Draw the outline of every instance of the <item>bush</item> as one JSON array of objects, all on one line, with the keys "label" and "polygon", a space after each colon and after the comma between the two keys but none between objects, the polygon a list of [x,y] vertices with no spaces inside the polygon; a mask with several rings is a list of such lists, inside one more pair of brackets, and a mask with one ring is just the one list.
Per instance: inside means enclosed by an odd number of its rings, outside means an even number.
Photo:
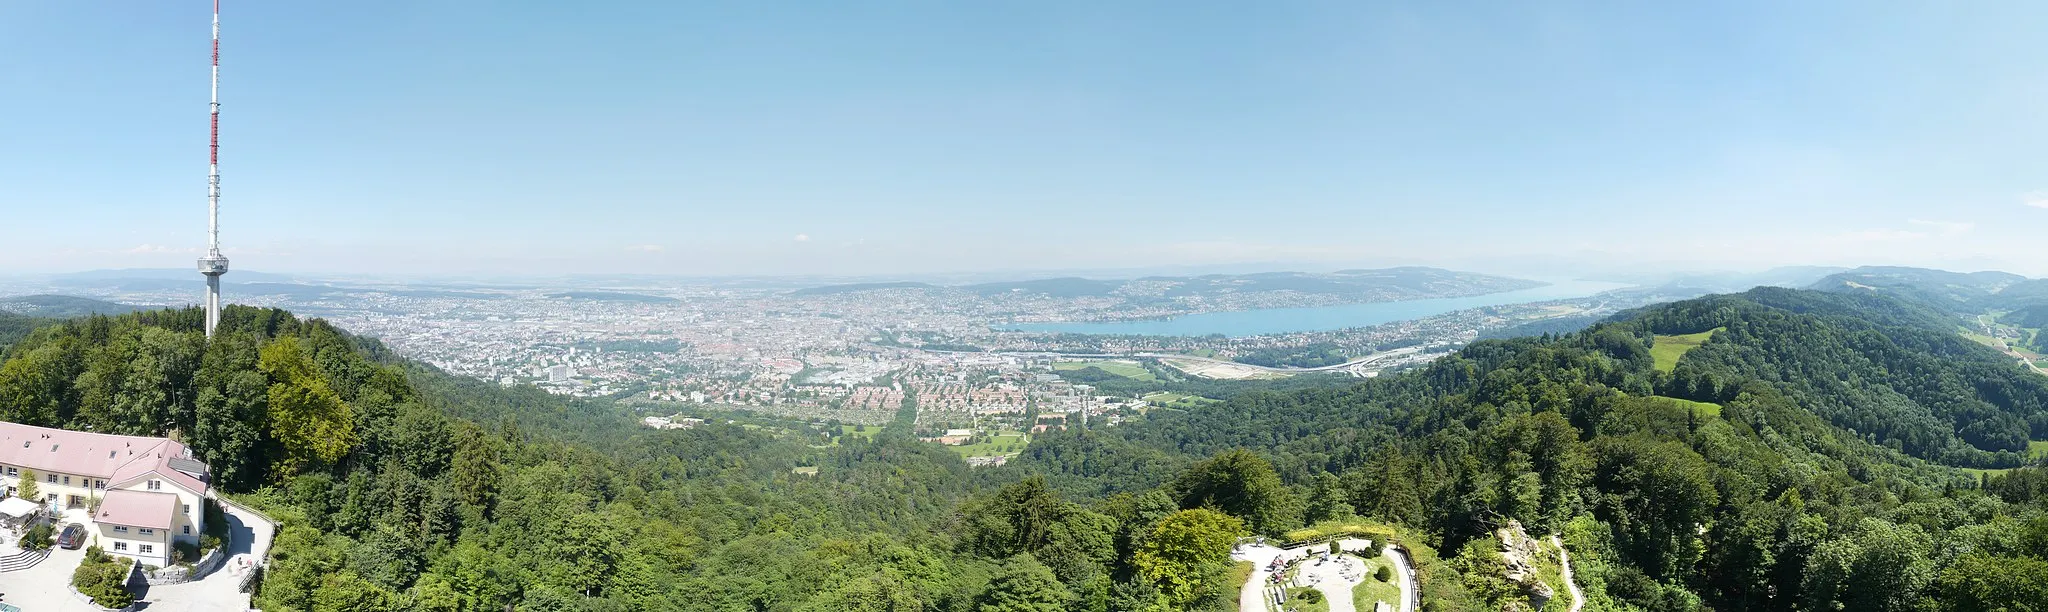
[{"label": "bush", "polygon": [[205,534],[200,537],[199,542],[198,549],[200,553],[204,553],[220,547],[222,544],[221,538],[215,536],[210,534]]},{"label": "bush", "polygon": [[20,541],[20,547],[26,550],[40,551],[49,549],[53,542],[53,526],[48,523],[38,523],[27,531]]},{"label": "bush", "polygon": [[[201,535],[213,536],[218,541],[227,540],[229,531],[229,523],[223,508],[217,500],[210,498],[204,498],[202,505],[204,528]],[[210,549],[211,547],[202,546],[202,550]]]},{"label": "bush", "polygon": [[1374,578],[1380,582],[1391,582],[1392,578],[1392,571],[1389,566],[1383,565],[1376,569],[1374,573]]},{"label": "bush", "polygon": [[1310,604],[1319,603],[1323,601],[1325,597],[1319,590],[1312,588],[1306,588],[1297,591],[1297,597],[1301,600]]},{"label": "bush", "polygon": [[131,561],[124,558],[115,558],[105,554],[98,546],[88,548],[85,561],[74,572],[71,585],[81,593],[92,598],[97,605],[107,608],[123,608],[133,603],[133,595],[126,590],[126,583],[131,571]]},{"label": "bush", "polygon": [[197,545],[189,541],[181,541],[173,542],[174,558],[174,563],[189,563],[196,562],[200,557],[200,550]]}]

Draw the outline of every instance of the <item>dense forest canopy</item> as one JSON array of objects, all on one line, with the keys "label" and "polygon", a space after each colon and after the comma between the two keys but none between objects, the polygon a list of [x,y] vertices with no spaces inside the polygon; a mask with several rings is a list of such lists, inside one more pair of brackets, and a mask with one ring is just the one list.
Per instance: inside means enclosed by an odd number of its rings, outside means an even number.
[{"label": "dense forest canopy", "polygon": [[[2027,442],[2048,437],[2048,380],[1956,335],[1949,312],[1881,295],[1761,289],[1642,309],[1571,334],[1479,342],[1418,371],[1371,380],[1217,387],[1229,400],[1104,428],[1041,435],[1009,466],[970,470],[954,452],[910,437],[906,418],[875,436],[826,447],[715,422],[691,430],[640,430],[617,406],[451,377],[322,323],[270,309],[230,308],[214,341],[202,338],[198,310],[156,311],[25,326],[0,363],[0,418],[41,425],[179,437],[213,466],[218,487],[284,522],[255,604],[267,611],[731,610],[1143,611],[1235,609],[1229,547],[1240,537],[1337,522],[1371,525],[1414,551],[1426,610],[1532,609],[1528,590],[1503,578],[1491,530],[1511,520],[1566,542],[1590,610],[2043,610],[2048,598],[2048,469],[2028,465]],[[1720,329],[1663,373],[1649,355],[1657,337]]]}]

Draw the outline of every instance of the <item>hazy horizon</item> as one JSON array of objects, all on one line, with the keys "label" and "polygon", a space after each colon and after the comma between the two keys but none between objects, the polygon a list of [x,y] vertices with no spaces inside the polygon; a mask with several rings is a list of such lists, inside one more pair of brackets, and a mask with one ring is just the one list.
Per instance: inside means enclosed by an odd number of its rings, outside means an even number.
[{"label": "hazy horizon", "polygon": [[[866,277],[1209,266],[1326,269],[1415,265],[1524,276],[1765,269],[1783,265],[1901,265],[2048,275],[2032,244],[2048,221],[2048,67],[2027,26],[2048,19],[2048,6],[2012,2],[1972,11],[1841,2],[1670,7],[1505,7],[1481,13],[1450,6],[1023,3],[829,6],[396,2],[310,6],[228,2],[222,15],[223,242],[237,269],[319,274],[524,276],[574,274]],[[114,12],[74,3],[0,5],[0,89],[0,112],[30,120],[0,125],[2,274],[190,266],[204,240],[208,3],[141,3]]]}]

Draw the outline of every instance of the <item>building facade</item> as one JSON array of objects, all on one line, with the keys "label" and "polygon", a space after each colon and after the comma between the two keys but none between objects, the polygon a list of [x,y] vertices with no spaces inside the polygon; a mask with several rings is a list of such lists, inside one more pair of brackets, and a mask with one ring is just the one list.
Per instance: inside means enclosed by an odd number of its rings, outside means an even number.
[{"label": "building facade", "polygon": [[55,513],[89,520],[88,531],[107,553],[131,558],[142,564],[163,567],[175,562],[174,543],[182,541],[196,545],[204,529],[204,500],[209,492],[209,469],[181,443],[166,438],[90,433],[0,422],[0,483],[8,496],[20,496],[23,479],[34,477],[38,501]]}]

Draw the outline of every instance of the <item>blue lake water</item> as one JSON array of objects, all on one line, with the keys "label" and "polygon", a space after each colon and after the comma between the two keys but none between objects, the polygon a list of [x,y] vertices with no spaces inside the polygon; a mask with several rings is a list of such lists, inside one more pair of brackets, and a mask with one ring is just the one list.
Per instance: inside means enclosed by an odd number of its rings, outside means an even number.
[{"label": "blue lake water", "polygon": [[1063,322],[1014,324],[1005,328],[1028,332],[1127,335],[1196,336],[1219,334],[1231,337],[1353,328],[1428,317],[1461,310],[1485,307],[1587,297],[1603,292],[1632,286],[1624,283],[1572,280],[1530,289],[1456,298],[1442,298],[1298,308],[1280,308],[1194,314],[1169,319],[1108,322]]}]

